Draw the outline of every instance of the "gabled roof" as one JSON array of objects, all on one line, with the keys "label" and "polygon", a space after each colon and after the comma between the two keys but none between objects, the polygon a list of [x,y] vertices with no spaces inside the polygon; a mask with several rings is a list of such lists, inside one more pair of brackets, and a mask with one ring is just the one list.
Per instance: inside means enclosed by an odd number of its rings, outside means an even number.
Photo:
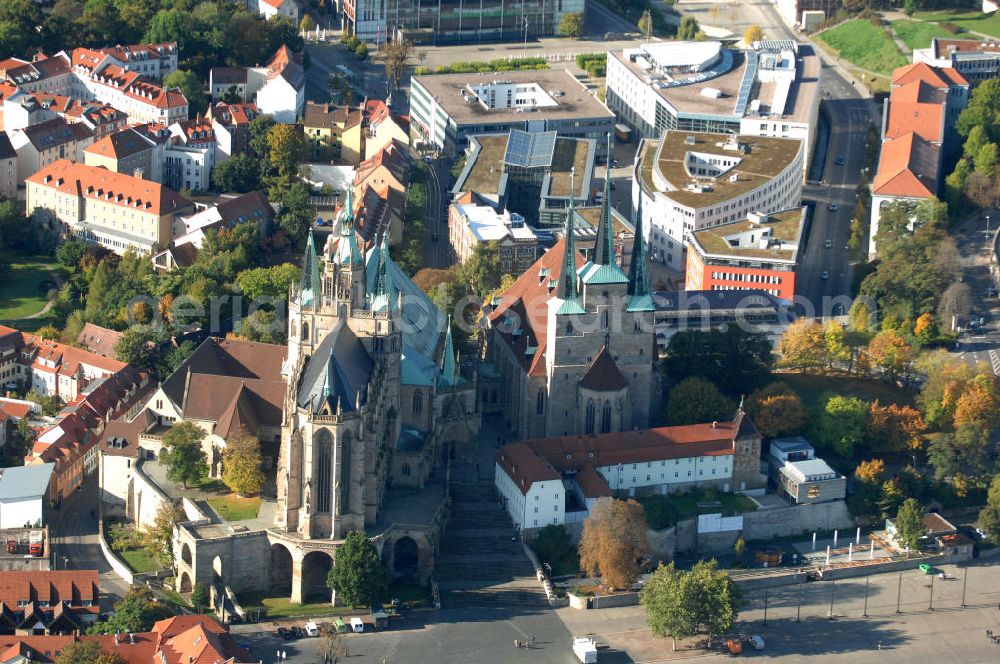
[{"label": "gabled roof", "polygon": [[248,125],[259,113],[255,103],[241,103],[227,104],[222,101],[213,106],[210,110],[213,121],[227,127],[244,125]]},{"label": "gabled roof", "polygon": [[153,148],[154,144],[142,133],[130,127],[108,135],[89,146],[83,150],[87,153],[119,160],[132,156]]},{"label": "gabled roof", "polygon": [[921,80],[935,87],[946,89],[952,85],[969,85],[968,81],[958,72],[951,68],[938,68],[922,62],[897,68],[893,71],[891,81],[893,86],[904,85],[914,81]]},{"label": "gabled roof", "polygon": [[[898,138],[908,133],[914,133],[929,142],[942,142],[944,138],[944,103],[914,103],[898,101],[893,97],[889,104],[887,125],[884,139],[890,141]],[[913,83],[914,87],[921,84]]]},{"label": "gabled roof", "polygon": [[17,156],[9,137],[7,133],[0,131],[0,159],[15,159]]},{"label": "gabled roof", "polygon": [[88,322],[83,327],[77,338],[77,343],[92,352],[111,358],[116,358],[114,347],[123,334],[122,332],[99,326]]},{"label": "gabled roof", "polygon": [[70,123],[61,117],[57,117],[47,121],[18,130],[23,132],[32,145],[39,151],[52,149],[65,144],[84,140],[92,136],[91,130],[81,123]]},{"label": "gabled roof", "polygon": [[288,46],[283,44],[276,52],[268,64],[268,71],[267,78],[271,80],[277,77],[281,77],[297,91],[305,85],[305,77],[301,55],[293,52]]},{"label": "gabled roof", "polygon": [[594,391],[608,392],[621,390],[628,385],[628,381],[622,373],[605,345],[594,358],[583,377],[579,381],[580,387]]},{"label": "gabled roof", "polygon": [[883,142],[879,167],[872,186],[875,195],[923,198],[934,197],[937,187],[937,180],[939,149],[911,132],[896,139]]},{"label": "gabled roof", "polygon": [[395,180],[405,186],[409,181],[411,165],[410,158],[407,152],[407,147],[394,137],[390,142],[370,158],[361,162],[356,170],[355,177],[355,185],[360,186],[369,181],[369,179],[380,167],[384,167],[392,176]]},{"label": "gabled roof", "polygon": [[[54,467],[52,463],[43,463],[34,465],[9,467],[3,470],[0,476],[0,501],[14,501],[45,496]],[[0,571],[0,591],[4,578],[3,573]],[[0,593],[0,599],[4,599],[2,593]]]},{"label": "gabled roof", "polygon": [[303,371],[299,387],[297,405],[301,408],[309,408],[314,412],[320,412],[325,407],[334,413],[338,407],[345,412],[355,410],[358,402],[364,404],[367,399],[367,391],[374,365],[372,358],[345,321],[341,320],[325,337],[308,361]]}]

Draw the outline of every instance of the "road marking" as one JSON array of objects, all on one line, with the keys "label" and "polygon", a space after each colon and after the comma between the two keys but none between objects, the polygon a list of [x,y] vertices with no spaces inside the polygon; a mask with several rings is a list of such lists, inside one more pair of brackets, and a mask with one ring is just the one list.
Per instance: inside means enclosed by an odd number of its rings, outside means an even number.
[{"label": "road marking", "polygon": [[993,371],[995,374],[1000,375],[1000,354],[995,350],[990,349],[988,352]]}]

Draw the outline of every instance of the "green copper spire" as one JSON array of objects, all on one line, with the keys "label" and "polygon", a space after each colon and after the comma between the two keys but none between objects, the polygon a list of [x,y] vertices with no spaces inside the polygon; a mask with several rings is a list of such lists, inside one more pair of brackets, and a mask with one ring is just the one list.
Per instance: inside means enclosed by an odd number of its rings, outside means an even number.
[{"label": "green copper spire", "polygon": [[564,300],[574,300],[578,298],[578,291],[576,261],[575,230],[575,211],[574,207],[575,187],[575,167],[571,171],[571,184],[569,204],[566,221],[565,232],[566,237],[564,258],[557,286],[557,296]]},{"label": "green copper spire", "polygon": [[300,303],[304,306],[317,305],[320,298],[318,296],[321,286],[319,276],[318,262],[312,230],[310,230],[307,239],[307,245],[304,254],[299,288],[300,294]]},{"label": "green copper spire", "polygon": [[393,295],[394,287],[391,270],[389,248],[387,239],[388,231],[383,234],[382,242],[379,248],[376,278],[372,301],[372,310],[377,311],[392,311],[394,306]]},{"label": "green copper spire", "polygon": [[628,309],[634,311],[638,310],[649,311],[654,310],[649,283],[647,269],[648,262],[643,235],[642,201],[643,195],[640,188],[639,194],[631,263],[628,276],[627,294],[631,296],[629,302]]},{"label": "green copper spire", "polygon": [[358,246],[354,228],[353,201],[353,188],[349,186],[347,190],[345,203],[341,215],[341,237],[337,249],[335,260],[339,265],[357,265],[362,264],[363,260]]},{"label": "green copper spire", "polygon": [[612,157],[610,132],[607,141],[607,162],[605,174],[603,198],[600,219],[598,225],[596,243],[592,262],[596,265],[610,265],[614,263],[613,240],[611,220],[611,201],[610,174]]},{"label": "green copper spire", "polygon": [[458,367],[453,342],[451,327],[451,316],[449,315],[446,329],[446,333],[442,358],[440,381],[444,386],[453,386],[457,384],[458,380]]}]

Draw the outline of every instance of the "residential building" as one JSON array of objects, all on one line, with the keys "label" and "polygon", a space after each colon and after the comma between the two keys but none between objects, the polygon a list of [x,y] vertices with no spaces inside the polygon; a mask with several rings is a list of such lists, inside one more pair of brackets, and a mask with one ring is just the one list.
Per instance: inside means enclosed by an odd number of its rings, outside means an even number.
[{"label": "residential building", "polygon": [[100,612],[99,599],[99,573],[95,570],[52,570],[48,571],[0,571],[0,602],[4,609],[0,614],[0,632],[6,635],[32,636],[37,635],[71,635],[84,633],[87,627],[96,622]]},{"label": "residential building", "polygon": [[698,488],[710,488],[725,492],[742,491],[761,492],[765,482],[758,469],[761,438],[751,420],[739,410],[732,421],[632,430],[616,433],[564,436],[530,440],[505,445],[496,453],[494,481],[502,502],[519,530],[529,531],[546,526],[583,522],[599,498],[662,495]]},{"label": "residential building", "polygon": [[453,156],[468,148],[470,136],[480,134],[504,132],[513,129],[530,132],[555,132],[560,136],[595,139],[600,154],[605,150],[603,139],[614,131],[615,115],[566,69],[554,69],[481,74],[449,74],[414,76],[411,85],[410,125],[413,138]]},{"label": "residential building", "polygon": [[167,42],[158,44],[154,43],[109,47],[92,49],[98,53],[107,56],[110,61],[127,71],[132,71],[148,78],[160,81],[169,74],[177,70],[178,66],[178,47],[177,42]]},{"label": "residential building", "polygon": [[138,128],[130,127],[100,139],[85,149],[83,163],[88,166],[101,167],[113,172],[161,183],[163,182],[163,143],[149,137],[149,133]]},{"label": "residential building", "polygon": [[73,77],[61,93],[79,96],[86,99],[96,99],[126,113],[131,123],[160,123],[168,125],[188,117],[188,103],[180,89],[164,89],[159,83],[143,75],[113,63],[108,57],[86,49],[76,49],[69,55],[64,53],[56,54],[55,58],[71,58]]},{"label": "residential building", "polygon": [[472,257],[476,246],[496,241],[500,259],[501,270],[507,274],[522,274],[536,261],[538,249],[538,238],[521,215],[506,210],[499,212],[489,205],[470,203],[453,203],[449,208],[449,239],[453,251],[460,263]]},{"label": "residential building", "polygon": [[252,11],[258,13],[266,19],[283,18],[289,19],[296,26],[298,26],[300,17],[300,8],[298,4],[298,0],[245,0],[248,11]]},{"label": "residential building", "polygon": [[756,42],[743,51],[725,47],[718,41],[686,42],[655,42],[608,53],[607,70],[607,105],[642,137],[656,139],[666,131],[707,132],[798,139],[804,142],[806,157],[811,154],[812,134],[816,126],[819,103],[820,61],[811,46],[785,40]]},{"label": "residential building", "polygon": [[[0,529],[42,527],[47,524],[49,483],[54,469],[54,462],[36,465],[20,466],[0,469]],[[2,586],[3,573],[0,571],[0,586]]]},{"label": "residential building", "polygon": [[653,370],[655,350],[652,328],[653,307],[641,230],[637,228],[629,273],[620,268],[613,250],[610,202],[604,199],[593,256],[587,261],[576,249],[576,217],[571,199],[563,237],[484,308],[489,327],[487,356],[500,398],[497,408],[516,437],[529,438],[615,432],[648,427],[655,389]]},{"label": "residential building", "polygon": [[598,141],[558,136],[557,131],[537,131],[529,132],[513,129],[500,134],[482,134],[470,137],[464,168],[458,176],[452,189],[453,196],[466,192],[472,192],[499,210],[507,209],[522,216],[530,226],[558,230],[564,226],[570,198],[580,208],[599,195],[598,185],[591,179],[598,152]]},{"label": "residential building", "polygon": [[43,168],[59,160],[83,161],[84,149],[92,143],[94,138],[90,129],[81,123],[70,123],[59,117],[21,129],[14,130],[10,137],[10,141],[17,154],[18,180],[22,181]]},{"label": "residential building", "polygon": [[156,248],[167,246],[173,239],[173,223],[175,218],[190,213],[193,208],[192,203],[164,185],[95,167],[60,160],[45,167],[27,179],[27,209],[32,211],[36,220],[58,221],[70,232],[88,241],[98,243],[117,253],[133,249],[142,254],[152,253]]},{"label": "residential building", "polygon": [[310,159],[322,161],[342,161],[356,166],[364,157],[363,132],[362,125],[363,111],[349,106],[331,106],[327,104],[318,104],[310,101],[306,104],[302,122],[304,134],[311,148]]},{"label": "residential building", "polygon": [[807,209],[803,207],[769,214],[751,213],[746,220],[704,228],[689,233],[686,247],[687,262],[685,290],[762,290],[778,298],[792,300],[795,293],[796,275],[803,243]]},{"label": "residential building", "polygon": [[643,141],[639,149],[633,189],[633,206],[643,217],[643,226],[651,257],[678,271],[685,269],[684,247],[688,236],[694,231],[747,219],[751,213],[770,214],[798,206],[801,200],[804,145],[801,140],[740,135],[667,131],[658,142]]},{"label": "residential building", "polygon": [[216,143],[212,121],[208,117],[200,118],[192,120],[185,120],[169,126],[170,137],[163,150],[163,183],[172,189],[190,191],[206,191],[210,189],[210,175],[215,163]]},{"label": "residential building", "polygon": [[[59,654],[75,642],[98,641],[103,651],[119,656],[128,664],[191,664],[195,662],[224,662],[228,664],[251,664],[251,654],[240,647],[224,627],[203,614],[178,616],[156,622],[150,631],[125,634],[83,635],[0,635],[0,653],[5,664],[54,664],[59,658]],[[57,604],[51,613],[56,615],[60,610]]]},{"label": "residential building", "polygon": [[411,168],[411,160],[406,145],[394,141],[381,150],[372,157],[361,162],[355,171],[354,186],[356,192],[363,191],[366,186],[372,186],[379,190],[388,187],[404,194],[409,185]]},{"label": "residential building", "polygon": [[521,41],[528,35],[533,37],[555,36],[562,17],[569,13],[583,13],[586,9],[584,0],[565,0],[560,4],[526,0],[511,4],[490,0],[485,3],[474,3],[468,0],[448,0],[444,2],[391,0],[383,3],[372,0],[345,0],[343,7],[344,30],[370,44],[381,45],[398,32],[402,32],[407,38],[423,44],[443,44],[465,42]]},{"label": "residential building", "polygon": [[18,174],[18,156],[7,132],[0,132],[0,197],[10,200],[16,199],[18,186],[21,180]]},{"label": "residential building", "polygon": [[803,504],[842,500],[846,495],[846,478],[834,470],[824,460],[816,458],[813,446],[803,437],[797,436],[790,438],[773,439],[769,449],[769,475],[775,484],[778,494],[786,497],[795,504]]},{"label": "residential building", "polygon": [[361,193],[358,197],[354,212],[356,220],[358,233],[366,244],[379,244],[384,235],[390,247],[398,247],[402,240],[405,206],[405,193],[388,185],[378,187],[366,182],[361,188]]},{"label": "residential building", "polygon": [[952,39],[935,37],[928,48],[913,50],[912,63],[923,63],[939,69],[953,68],[973,87],[983,82],[1000,76],[1000,41],[976,39]]},{"label": "residential building", "polygon": [[82,123],[98,138],[124,128],[127,120],[126,114],[108,105],[95,101],[81,100],[71,96],[42,93],[29,93],[15,89],[3,98],[3,114],[5,131],[11,132],[61,117],[69,123]]},{"label": "residential building", "polygon": [[293,124],[302,116],[305,106],[305,78],[301,54],[294,53],[286,46],[282,44],[266,67],[232,68],[233,67],[213,68],[209,75],[209,88],[214,101],[229,92],[243,102],[253,100],[259,113],[272,115],[278,123]]},{"label": "residential building", "polygon": [[738,325],[754,332],[765,334],[776,348],[786,329],[795,318],[791,302],[779,299],[764,290],[733,291],[729,290],[677,291],[658,291],[654,293],[656,344],[661,351],[666,349],[671,337],[678,332],[692,330],[704,331],[723,330],[732,325]]},{"label": "residential building", "polygon": [[364,131],[364,159],[369,159],[391,143],[396,142],[409,146],[410,127],[409,120],[405,117],[393,113],[387,101],[376,99],[366,99],[362,107]]},{"label": "residential building", "polygon": [[35,93],[64,94],[70,89],[75,80],[75,76],[72,70],[70,59],[63,54],[59,54],[50,57],[38,52],[30,62],[17,58],[9,58],[0,62],[0,79],[14,86],[22,92]]},{"label": "residential building", "polygon": [[893,73],[891,95],[884,101],[881,154],[872,184],[869,257],[877,255],[876,238],[882,206],[901,201],[916,203],[937,197],[943,178],[941,171],[945,151],[959,144],[953,128],[958,115],[968,102],[969,84],[957,70],[950,68],[938,68],[922,63],[897,68]]},{"label": "residential building", "polygon": [[228,104],[220,102],[210,108],[211,124],[216,140],[216,152],[214,160],[216,165],[220,165],[230,157],[238,154],[250,152],[249,139],[249,125],[258,114],[256,105],[251,103],[242,103]]},{"label": "residential building", "polygon": [[821,12],[825,18],[832,18],[843,8],[843,0],[773,0],[776,9],[787,24],[793,27],[808,25],[802,14],[807,12]]},{"label": "residential building", "polygon": [[78,345],[88,351],[112,359],[116,358],[115,346],[122,336],[122,332],[99,326],[93,323],[86,322],[81,330],[76,340]]}]

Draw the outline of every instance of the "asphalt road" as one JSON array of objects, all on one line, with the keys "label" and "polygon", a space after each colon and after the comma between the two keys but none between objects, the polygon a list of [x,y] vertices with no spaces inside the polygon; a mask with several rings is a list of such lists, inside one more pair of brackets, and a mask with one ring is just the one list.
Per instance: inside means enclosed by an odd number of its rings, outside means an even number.
[{"label": "asphalt road", "polygon": [[435,159],[428,165],[427,198],[427,218],[425,222],[426,241],[423,248],[424,267],[447,268],[452,264],[449,236],[447,212],[450,201],[450,181],[449,162],[445,160]]},{"label": "asphalt road", "polygon": [[49,513],[50,539],[53,546],[53,569],[96,570],[100,571],[101,607],[102,611],[110,610],[115,602],[127,592],[128,584],[113,572],[103,556],[98,543],[98,523],[95,509],[99,502],[96,472],[85,480],[82,490],[64,499],[60,508]]}]

